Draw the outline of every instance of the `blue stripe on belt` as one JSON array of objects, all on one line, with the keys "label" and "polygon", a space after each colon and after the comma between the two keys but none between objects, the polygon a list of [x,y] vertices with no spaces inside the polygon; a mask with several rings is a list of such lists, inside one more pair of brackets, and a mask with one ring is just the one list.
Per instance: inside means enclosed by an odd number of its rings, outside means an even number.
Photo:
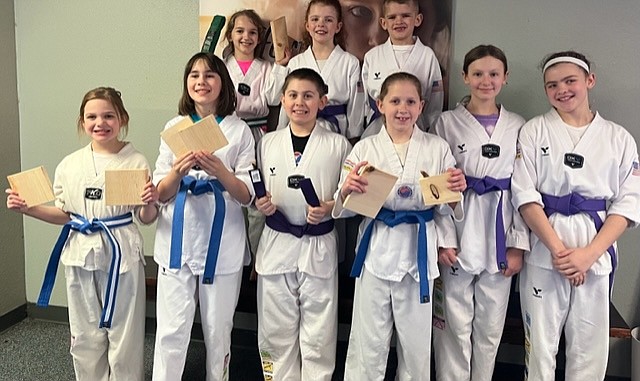
[{"label": "blue stripe on belt", "polygon": [[96,218],[89,220],[82,216],[71,213],[71,220],[64,225],[51,254],[38,300],[37,305],[43,307],[48,306],[54,284],[60,257],[66,242],[72,230],[88,235],[103,231],[106,235],[111,246],[112,256],[108,277],[107,287],[99,328],[111,328],[114,313],[121,261],[121,250],[120,245],[116,238],[112,234],[111,229],[128,225],[133,222],[132,212],[130,212],[119,216],[101,219]]}]

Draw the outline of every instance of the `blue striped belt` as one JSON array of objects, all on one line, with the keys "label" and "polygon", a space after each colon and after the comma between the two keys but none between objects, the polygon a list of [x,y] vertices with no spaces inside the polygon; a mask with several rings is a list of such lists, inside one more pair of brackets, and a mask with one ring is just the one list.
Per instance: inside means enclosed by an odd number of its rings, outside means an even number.
[{"label": "blue striped belt", "polygon": [[119,243],[112,233],[110,229],[130,225],[133,221],[132,213],[130,212],[119,216],[101,219],[96,218],[89,220],[82,216],[71,213],[71,220],[64,225],[62,230],[51,254],[38,300],[37,305],[43,307],[48,306],[54,284],[60,257],[71,230],[87,235],[102,231],[106,234],[112,251],[112,255],[108,278],[107,287],[99,328],[111,328],[114,313],[121,261],[121,249]]}]

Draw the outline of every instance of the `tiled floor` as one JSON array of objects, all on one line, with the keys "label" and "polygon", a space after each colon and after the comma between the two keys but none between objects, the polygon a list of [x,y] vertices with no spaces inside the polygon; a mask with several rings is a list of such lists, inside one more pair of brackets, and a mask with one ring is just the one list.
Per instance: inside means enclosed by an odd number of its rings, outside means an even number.
[{"label": "tiled floor", "polygon": [[[32,381],[49,380],[62,381],[74,379],[73,365],[68,351],[69,337],[67,325],[28,318],[8,329],[0,334],[0,381]],[[255,332],[247,330],[234,330],[230,374],[230,381],[257,381],[262,379]],[[204,374],[205,351],[203,342],[193,341],[189,347],[183,380],[196,381],[205,379]],[[494,376],[493,381],[513,381],[522,380],[522,366],[498,363]],[[151,380],[154,340],[153,334],[145,337],[145,380]],[[344,366],[344,359],[346,355],[346,343],[341,341],[338,346],[337,363],[333,380],[341,380]],[[387,380],[393,380],[395,371],[395,352],[389,355]],[[624,379],[607,378],[607,381],[623,381]],[[562,375],[558,375],[557,381],[563,380]]]}]

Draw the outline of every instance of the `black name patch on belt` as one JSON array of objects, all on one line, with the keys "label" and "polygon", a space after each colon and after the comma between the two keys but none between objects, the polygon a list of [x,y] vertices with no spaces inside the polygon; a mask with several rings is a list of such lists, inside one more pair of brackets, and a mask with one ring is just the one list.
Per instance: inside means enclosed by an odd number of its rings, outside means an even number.
[{"label": "black name patch on belt", "polygon": [[301,175],[292,175],[288,177],[288,187],[294,189],[300,189],[300,181],[304,179],[305,177]]},{"label": "black name patch on belt", "polygon": [[494,158],[499,157],[500,153],[500,146],[493,144],[486,144],[481,147],[482,149],[482,156],[490,159]]},{"label": "black name patch on belt", "polygon": [[238,88],[238,93],[241,95],[245,96],[249,96],[251,92],[251,87],[246,84],[243,83],[239,83]]},{"label": "black name patch on belt", "polygon": [[564,165],[565,165],[573,169],[578,169],[583,167],[584,163],[584,157],[580,155],[571,153],[566,153],[564,156]]},{"label": "black name patch on belt", "polygon": [[102,189],[98,188],[86,188],[85,191],[85,198],[91,200],[100,200],[102,197],[102,193],[103,193]]}]

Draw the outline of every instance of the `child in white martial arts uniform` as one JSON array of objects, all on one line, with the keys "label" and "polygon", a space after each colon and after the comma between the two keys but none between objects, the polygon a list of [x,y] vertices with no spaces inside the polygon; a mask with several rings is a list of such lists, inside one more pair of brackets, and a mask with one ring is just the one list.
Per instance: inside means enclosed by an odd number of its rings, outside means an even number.
[{"label": "child in white martial arts uniform", "polygon": [[352,275],[357,276],[353,308],[353,316],[345,369],[345,380],[381,381],[385,378],[386,362],[394,326],[396,331],[398,360],[397,380],[430,380],[431,328],[431,290],[434,279],[438,277],[437,246],[456,247],[455,236],[447,238],[437,233],[442,220],[455,213],[457,219],[463,218],[461,205],[425,206],[419,184],[423,172],[434,175],[449,171],[452,175],[449,181],[449,188],[455,191],[465,190],[464,174],[458,169],[453,169],[456,163],[447,143],[439,137],[424,132],[415,125],[425,102],[421,99],[420,81],[412,74],[400,72],[390,75],[383,84],[377,104],[385,119],[385,127],[376,135],[363,139],[357,143],[345,162],[333,212],[335,218],[354,215],[343,207],[343,199],[352,192],[366,192],[367,179],[357,174],[366,163],[398,177],[398,180],[375,219],[365,218],[360,226],[357,253]]},{"label": "child in white martial arts uniform", "polygon": [[[258,153],[258,164],[264,176],[266,195],[256,199],[256,208],[266,215],[266,226],[259,242],[256,265],[258,276],[258,341],[265,380],[331,380],[335,364],[337,333],[338,280],[337,275],[337,236],[330,213],[334,203],[333,198],[340,176],[340,169],[351,147],[346,138],[317,126],[317,111],[327,104],[324,82],[319,74],[310,68],[296,69],[288,75],[283,89],[282,104],[290,119],[289,127],[269,133],[260,142]],[[316,203],[309,199],[309,190],[299,184],[302,179],[310,179],[317,197]]]},{"label": "child in white martial arts uniform", "polygon": [[455,223],[450,219],[450,225],[458,239],[458,251],[452,248],[441,248],[439,254],[443,299],[434,310],[434,354],[436,361],[436,373],[438,381],[491,381],[496,357],[504,325],[511,284],[511,276],[519,272],[522,266],[523,251],[529,249],[528,228],[511,203],[510,183],[515,158],[518,133],[525,121],[522,117],[506,110],[504,106],[496,103],[496,97],[507,80],[508,72],[507,59],[501,49],[491,45],[480,45],[469,51],[464,58],[462,75],[471,95],[453,110],[442,113],[435,125],[435,133],[447,141],[459,167],[465,174],[468,185],[464,202],[465,220]]},{"label": "child in white martial arts uniform", "polygon": [[375,135],[379,132],[383,124],[376,102],[381,92],[381,85],[387,76],[396,72],[408,72],[414,75],[420,80],[422,89],[421,97],[426,103],[417,122],[418,126],[423,130],[428,131],[442,111],[444,99],[442,77],[439,64],[433,50],[422,43],[419,38],[413,35],[414,29],[422,23],[424,17],[419,11],[417,0],[384,0],[383,7],[383,17],[379,20],[382,26],[390,35],[386,42],[371,49],[365,54],[362,69],[362,80],[366,98],[366,127],[363,137]]},{"label": "child in white martial arts uniform", "polygon": [[[277,106],[280,102],[281,89],[276,87],[272,79],[271,73],[273,69],[273,63],[255,57],[255,51],[260,41],[260,37],[264,35],[264,27],[260,18],[253,10],[245,9],[234,13],[229,19],[227,28],[224,36],[229,45],[227,49],[229,53],[224,60],[236,91],[237,102],[236,115],[245,121],[250,127],[256,146],[261,138],[267,132],[267,118],[269,114],[269,106]],[[247,208],[248,230],[248,238],[251,252],[255,254],[261,233],[264,227],[264,215],[251,208]]]},{"label": "child in white martial arts uniform", "polygon": [[163,205],[158,220],[155,244],[154,257],[159,266],[157,286],[157,326],[155,346],[153,380],[180,380],[183,370],[196,306],[199,305],[207,355],[206,368],[207,380],[227,380],[230,357],[230,343],[234,312],[239,294],[243,265],[249,264],[249,257],[244,248],[246,233],[241,207],[252,202],[251,184],[248,173],[255,159],[253,138],[247,124],[233,114],[236,106],[235,88],[223,61],[211,53],[196,53],[185,66],[183,94],[179,104],[179,115],[168,122],[164,128],[169,128],[185,118],[196,121],[211,114],[215,117],[229,144],[213,153],[204,151],[190,152],[176,158],[165,142],[161,142],[154,175]]},{"label": "child in white martial arts uniform", "polygon": [[[307,8],[305,19],[306,30],[305,43],[308,47],[305,51],[294,57],[289,61],[287,67],[282,66],[277,63],[273,73],[277,77],[276,82],[283,83],[284,79],[289,72],[299,68],[309,68],[319,72],[328,87],[327,94],[328,103],[318,114],[318,125],[340,134],[353,141],[357,140],[362,133],[364,120],[364,94],[360,81],[360,65],[357,58],[343,50],[342,19],[342,9],[338,0],[311,0]],[[278,128],[285,128],[288,124],[288,116],[285,110],[281,108]]]},{"label": "child in white martial arts uniform", "polygon": [[19,194],[7,189],[7,207],[13,210],[49,223],[65,225],[51,256],[38,304],[46,307],[51,293],[59,259],[65,266],[72,357],[77,380],[97,381],[120,380],[144,380],[143,358],[144,348],[145,300],[143,249],[142,237],[132,217],[144,224],[152,223],[157,215],[158,191],[150,180],[141,193],[142,206],[107,206],[104,201],[105,169],[150,169],[146,159],[130,143],[120,140],[127,133],[129,117],[118,91],[108,87],[100,87],[87,92],[82,101],[78,121],[78,131],[92,138],[90,144],[64,158],[56,169],[54,182],[55,206],[44,205],[28,207]]},{"label": "child in white martial arts uniform", "polygon": [[636,144],[632,136],[622,127],[605,119],[590,109],[588,91],[594,87],[596,79],[587,60],[582,54],[567,51],[550,55],[544,62],[542,70],[546,95],[552,107],[550,111],[527,122],[521,129],[512,182],[513,201],[531,230],[531,252],[525,254],[525,265],[521,273],[520,290],[523,320],[525,329],[526,369],[525,379],[543,381],[554,380],[559,339],[563,331],[566,339],[565,379],[569,381],[604,380],[607,365],[609,330],[609,299],[617,258],[616,241],[627,227],[637,225],[640,220],[640,168]]}]

